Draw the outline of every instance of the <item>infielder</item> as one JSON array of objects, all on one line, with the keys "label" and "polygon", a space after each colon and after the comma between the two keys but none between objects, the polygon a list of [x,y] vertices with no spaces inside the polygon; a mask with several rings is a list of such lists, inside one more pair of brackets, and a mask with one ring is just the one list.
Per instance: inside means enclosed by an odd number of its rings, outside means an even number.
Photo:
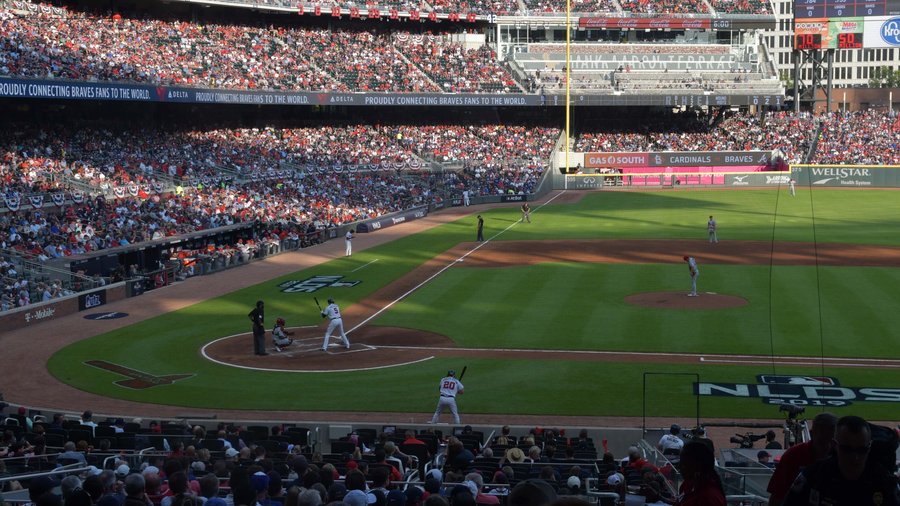
[{"label": "infielder", "polygon": [[523,222],[531,223],[530,218],[530,207],[527,202],[524,202],[521,207],[522,213],[522,217],[520,221]]},{"label": "infielder", "polygon": [[697,297],[697,279],[699,274],[699,270],[695,258],[691,256],[684,256],[683,258],[688,264],[689,269],[691,278],[691,291],[687,296]]},{"label": "infielder", "polygon": [[442,378],[439,385],[440,398],[431,422],[433,424],[438,423],[439,418],[445,407],[449,409],[453,417],[455,425],[460,423],[456,401],[456,395],[464,393],[464,389],[463,385],[455,376],[455,370],[449,370],[446,377]]},{"label": "infielder", "polygon": [[716,221],[712,215],[710,214],[708,224],[708,234],[710,243],[718,243],[716,231],[717,226]]},{"label": "infielder", "polygon": [[351,256],[352,252],[352,244],[353,234],[351,230],[348,230],[345,236],[345,256]]},{"label": "infielder", "polygon": [[272,331],[272,336],[274,347],[277,352],[281,352],[282,348],[288,346],[293,343],[293,339],[289,337],[294,333],[284,329],[286,321],[282,318],[278,318]]},{"label": "infielder", "polygon": [[322,350],[327,352],[327,350],[332,332],[337,328],[347,350],[350,348],[350,343],[344,331],[340,310],[333,298],[329,298],[328,301],[329,305],[321,312],[323,318],[329,317],[330,321],[325,334]]}]

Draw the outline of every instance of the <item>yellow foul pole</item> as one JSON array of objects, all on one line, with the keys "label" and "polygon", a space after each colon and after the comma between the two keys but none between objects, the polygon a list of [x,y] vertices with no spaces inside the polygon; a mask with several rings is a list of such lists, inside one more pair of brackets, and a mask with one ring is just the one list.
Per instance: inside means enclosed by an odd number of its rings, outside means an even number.
[{"label": "yellow foul pole", "polygon": [[565,78],[566,82],[565,111],[565,161],[566,173],[568,173],[570,165],[569,161],[570,145],[570,107],[571,63],[570,56],[571,34],[571,0],[566,0],[566,41]]}]

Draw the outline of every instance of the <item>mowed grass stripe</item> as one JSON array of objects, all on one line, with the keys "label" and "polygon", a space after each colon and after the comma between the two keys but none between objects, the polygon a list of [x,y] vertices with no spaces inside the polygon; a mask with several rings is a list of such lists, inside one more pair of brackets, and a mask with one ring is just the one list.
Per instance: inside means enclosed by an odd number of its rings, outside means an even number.
[{"label": "mowed grass stripe", "polygon": [[823,325],[825,332],[825,354],[868,356],[873,357],[896,356],[900,340],[898,336],[897,294],[890,297],[879,297],[889,286],[898,287],[898,273],[896,269],[854,268],[823,268],[819,270],[823,288],[822,307]]}]

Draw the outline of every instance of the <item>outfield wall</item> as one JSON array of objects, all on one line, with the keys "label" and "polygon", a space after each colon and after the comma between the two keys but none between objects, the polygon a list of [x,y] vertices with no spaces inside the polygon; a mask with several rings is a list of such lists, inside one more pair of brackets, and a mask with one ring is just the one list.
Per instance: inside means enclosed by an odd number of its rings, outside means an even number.
[{"label": "outfield wall", "polygon": [[807,165],[799,164],[790,166],[791,174],[799,186],[852,187],[884,187],[895,188],[900,187],[900,166],[858,165]]},{"label": "outfield wall", "polygon": [[639,188],[716,187],[760,187],[787,186],[793,178],[797,187],[863,187],[900,188],[900,166],[848,165],[790,165],[790,172],[717,172],[713,170],[698,172],[657,172],[637,174],[557,174],[554,178],[554,189],[589,190],[623,187]]}]

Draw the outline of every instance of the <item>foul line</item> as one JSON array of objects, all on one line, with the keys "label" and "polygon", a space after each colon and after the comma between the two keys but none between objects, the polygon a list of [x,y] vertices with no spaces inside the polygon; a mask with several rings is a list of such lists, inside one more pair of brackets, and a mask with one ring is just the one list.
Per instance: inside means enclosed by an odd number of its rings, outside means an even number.
[{"label": "foul line", "polygon": [[[485,241],[480,243],[459,257],[453,260],[447,265],[380,309],[373,314],[356,325],[346,332],[348,334],[363,326],[420,288],[428,283],[454,265],[472,254],[486,245],[492,240],[496,238],[520,223],[520,220],[516,220],[504,229],[496,233]],[[537,207],[533,212],[536,212],[566,192],[566,190],[562,190],[551,198]]]},{"label": "foul line", "polygon": [[[728,364],[759,365],[768,365],[772,364],[784,366],[804,366],[811,367],[809,360],[783,360],[779,358],[763,360],[738,360],[716,359],[707,359],[701,357],[701,362]],[[889,368],[894,369],[898,367],[896,360],[892,363],[874,363],[852,362],[840,363],[842,362],[831,362],[826,358],[824,362],[815,364],[813,366],[858,368],[862,367],[871,368]],[[847,360],[858,360],[856,359],[844,359]],[[858,359],[861,361],[865,359]]]},{"label": "foul line", "polygon": [[355,272],[364,268],[373,263],[377,262],[380,259],[375,259],[349,272]]},{"label": "foul line", "polygon": [[[760,364],[769,364],[773,359],[784,365],[809,365],[808,357],[792,356],[732,355],[721,354],[716,355],[689,353],[617,351],[607,350],[574,350],[511,348],[472,348],[417,346],[383,345],[378,348],[402,350],[429,350],[458,352],[529,353],[542,355],[553,354],[567,354],[613,356],[661,357],[695,358],[700,362],[707,363],[731,363],[755,365]],[[894,359],[861,358],[843,357],[824,357],[829,365],[844,367],[898,367],[900,360]]]}]

